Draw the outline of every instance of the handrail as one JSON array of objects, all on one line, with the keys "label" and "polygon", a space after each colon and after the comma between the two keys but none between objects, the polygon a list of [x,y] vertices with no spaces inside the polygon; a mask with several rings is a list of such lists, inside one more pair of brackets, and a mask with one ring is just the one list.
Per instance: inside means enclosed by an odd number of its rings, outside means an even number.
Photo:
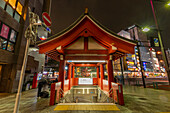
[{"label": "handrail", "polygon": [[60,92],[61,90],[64,95],[64,92],[60,87]]},{"label": "handrail", "polygon": [[97,90],[101,90],[99,91],[103,92],[104,95],[106,95],[102,98],[101,99],[102,102],[106,101],[108,98],[111,98],[109,97],[112,92],[113,94],[113,88],[112,88],[106,93],[102,90],[100,89]]},{"label": "handrail", "polygon": [[67,101],[71,103],[71,100],[67,98],[63,95],[65,95],[65,93],[61,88],[59,93],[64,96],[62,97],[67,100]]}]

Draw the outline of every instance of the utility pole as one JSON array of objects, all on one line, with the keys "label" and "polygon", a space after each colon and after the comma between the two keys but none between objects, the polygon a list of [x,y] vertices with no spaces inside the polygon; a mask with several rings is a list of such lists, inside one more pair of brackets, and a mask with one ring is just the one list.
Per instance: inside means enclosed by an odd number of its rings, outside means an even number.
[{"label": "utility pole", "polygon": [[169,84],[170,86],[170,71],[169,66],[165,52],[164,47],[162,40],[162,38],[159,26],[158,24],[156,12],[154,8],[153,1],[154,0],[150,0],[150,4],[151,4],[152,11],[154,18],[155,24],[157,29],[158,37],[160,44],[162,54],[165,66],[166,71],[167,73]]},{"label": "utility pole", "polygon": [[140,68],[142,76],[143,87],[146,88],[145,79],[144,74],[143,65],[141,59],[140,50],[139,46],[140,48],[139,43],[138,41],[137,45],[138,53],[140,65],[141,70]]},{"label": "utility pole", "polygon": [[[27,28],[25,32],[25,38],[27,39],[26,41],[26,45],[24,57],[21,71],[20,75],[20,79],[18,88],[18,92],[17,92],[15,104],[14,111],[13,113],[18,113],[19,109],[19,104],[22,90],[23,82],[25,73],[26,63],[27,65],[28,51],[31,40],[34,44],[36,41],[36,37],[37,39],[36,32],[33,31],[33,28],[37,28],[37,25],[39,25],[39,23],[37,23],[39,18],[39,16],[30,11],[30,7],[29,9],[29,20],[30,24]],[[35,31],[37,30],[35,29],[34,29]]]},{"label": "utility pole", "polygon": [[124,78],[123,71],[124,73],[123,65],[122,58],[120,58],[120,62],[121,70],[121,77],[122,83],[124,86]]}]

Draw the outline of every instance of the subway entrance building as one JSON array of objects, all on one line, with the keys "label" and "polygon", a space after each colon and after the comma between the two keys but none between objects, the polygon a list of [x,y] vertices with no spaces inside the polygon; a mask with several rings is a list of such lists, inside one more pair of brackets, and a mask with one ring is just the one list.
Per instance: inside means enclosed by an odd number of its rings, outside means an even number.
[{"label": "subway entrance building", "polygon": [[[59,75],[58,79],[61,84],[61,88],[63,91],[67,90],[65,87],[66,79],[69,80],[68,86],[68,90],[74,85],[85,85],[90,84],[95,85],[99,85],[101,88],[111,89],[111,82],[114,82],[113,67],[113,61],[127,54],[134,54],[134,47],[136,46],[136,42],[125,38],[118,35],[112,32],[103,26],[99,23],[86,12],[80,17],[80,18],[69,27],[63,31],[59,33],[52,36],[44,41],[38,42],[39,52],[41,54],[45,54],[51,58],[55,60],[60,62],[59,65]],[[107,87],[103,86],[104,78],[104,73],[107,73]],[[68,68],[68,70],[65,69],[66,65]]]}]

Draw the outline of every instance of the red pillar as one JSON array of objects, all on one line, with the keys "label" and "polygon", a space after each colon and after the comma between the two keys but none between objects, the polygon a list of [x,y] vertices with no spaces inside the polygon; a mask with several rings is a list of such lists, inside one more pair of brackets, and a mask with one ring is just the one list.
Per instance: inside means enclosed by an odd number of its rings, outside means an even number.
[{"label": "red pillar", "polygon": [[103,89],[103,85],[104,73],[104,69],[103,64],[100,64],[100,70],[101,82],[101,89]]},{"label": "red pillar", "polygon": [[32,85],[32,89],[35,89],[37,86],[37,79],[38,75],[39,74],[35,73],[34,74]]},{"label": "red pillar", "polygon": [[64,92],[64,86],[65,76],[64,72],[65,68],[65,63],[64,56],[62,55],[60,55],[60,59],[59,70],[59,82],[61,82],[61,88]]},{"label": "red pillar", "polygon": [[111,88],[111,82],[114,82],[113,75],[113,66],[112,59],[112,55],[111,55],[107,63],[107,67],[108,75],[108,83],[109,91]]},{"label": "red pillar", "polygon": [[73,65],[72,70],[72,85],[74,85],[74,73],[75,67]]},{"label": "red pillar", "polygon": [[51,87],[50,100],[50,106],[55,105],[55,83],[53,83],[52,82]]},{"label": "red pillar", "polygon": [[72,89],[71,88],[71,80],[72,68],[72,64],[69,64],[68,69],[68,76],[69,82],[69,86],[68,90]]},{"label": "red pillar", "polygon": [[99,77],[99,66],[97,66],[97,82],[98,86],[100,86]]},{"label": "red pillar", "polygon": [[97,66],[97,80],[99,77],[99,66]]}]

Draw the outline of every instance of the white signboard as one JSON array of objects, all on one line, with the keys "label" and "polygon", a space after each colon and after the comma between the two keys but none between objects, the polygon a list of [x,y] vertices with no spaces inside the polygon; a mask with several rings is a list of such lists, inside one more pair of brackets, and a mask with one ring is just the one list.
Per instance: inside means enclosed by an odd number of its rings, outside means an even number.
[{"label": "white signboard", "polygon": [[88,85],[88,84],[92,85],[93,83],[93,78],[79,78],[78,84],[81,85]]}]

